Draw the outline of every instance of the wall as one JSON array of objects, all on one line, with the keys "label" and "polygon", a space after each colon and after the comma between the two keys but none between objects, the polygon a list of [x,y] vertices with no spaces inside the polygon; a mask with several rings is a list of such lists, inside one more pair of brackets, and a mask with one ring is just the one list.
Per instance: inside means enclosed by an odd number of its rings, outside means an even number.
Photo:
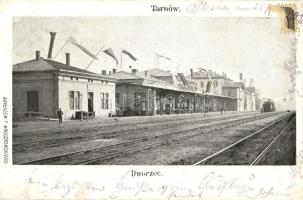
[{"label": "wall", "polygon": [[[102,117],[109,116],[109,113],[115,112],[115,83],[105,81],[95,80],[89,83],[87,78],[82,78],[78,77],[78,80],[74,77],[72,81],[70,76],[59,76],[59,106],[62,110],[64,119],[69,119],[75,116],[75,111],[88,111],[88,92],[94,92],[93,101],[93,108],[95,112],[95,117]],[[80,91],[80,109],[73,109],[75,110],[70,109],[69,96],[69,91]],[[101,93],[109,93],[109,109],[101,109]]]},{"label": "wall", "polygon": [[[224,78],[218,78],[215,77],[211,79],[215,82],[216,81],[218,85],[217,86],[216,91],[213,84],[211,86],[209,94],[210,93],[215,94],[219,94],[219,95],[223,94],[223,90],[222,89]],[[196,78],[192,79],[192,81],[197,83],[197,87],[201,87],[201,82],[203,82],[203,87],[204,91],[206,91],[207,83],[209,80],[209,78]]]},{"label": "wall", "polygon": [[51,114],[54,118],[56,115],[55,105],[56,103],[56,94],[54,90],[54,75],[50,72],[37,73],[31,72],[33,73],[13,73],[13,105],[15,112],[19,113],[22,112],[27,112],[27,92],[33,90],[38,91],[39,101],[39,112],[47,114]]},{"label": "wall", "polygon": [[235,87],[225,87],[223,88],[222,89],[222,95],[232,97],[237,97],[238,96],[237,93],[237,88]]},{"label": "wall", "polygon": [[[140,86],[128,84],[118,84],[116,88],[116,94],[119,94],[119,101],[118,99],[119,104],[117,105],[117,109],[123,110],[123,106],[125,111],[126,107],[129,107],[130,109],[134,109],[133,97],[135,96],[135,93],[144,93],[145,95],[145,99],[147,99],[146,97],[148,89],[147,87]],[[124,106],[123,104],[124,102]]]},{"label": "wall", "polygon": [[256,111],[256,101],[255,94],[253,93],[249,93],[248,98],[248,106],[246,107],[248,107],[247,111]]}]

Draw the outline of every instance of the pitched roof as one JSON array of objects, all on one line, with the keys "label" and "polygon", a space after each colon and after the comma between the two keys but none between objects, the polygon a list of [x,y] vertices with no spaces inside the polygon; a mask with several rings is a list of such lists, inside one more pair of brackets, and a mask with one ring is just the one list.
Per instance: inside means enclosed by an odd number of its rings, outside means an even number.
[{"label": "pitched roof", "polygon": [[109,74],[105,76],[113,78],[120,80],[144,80],[151,81],[164,84],[168,84],[167,82],[157,78],[154,78],[150,76],[146,77],[145,74],[146,73],[138,72],[137,74],[133,74],[128,72],[123,71],[119,71],[113,74]]},{"label": "pitched roof", "polygon": [[208,78],[208,74],[213,78],[224,78],[224,76],[217,73],[217,72],[209,70],[208,73],[204,72],[205,71],[193,72],[193,78]]},{"label": "pitched roof", "polygon": [[149,70],[145,70],[152,76],[171,76],[172,74],[171,72],[162,70],[158,68],[153,68]]},{"label": "pitched roof", "polygon": [[114,78],[121,80],[126,79],[142,79],[142,77],[137,76],[127,72],[123,71],[121,71],[111,74],[106,75],[106,76]]},{"label": "pitched roof", "polygon": [[20,63],[13,65],[13,72],[17,72],[36,71],[53,71],[62,70],[76,72],[84,73],[94,75],[98,75],[98,74],[82,69],[76,67],[70,66],[68,66],[62,63],[56,61],[44,59],[42,58],[38,60],[36,60],[36,59]]}]

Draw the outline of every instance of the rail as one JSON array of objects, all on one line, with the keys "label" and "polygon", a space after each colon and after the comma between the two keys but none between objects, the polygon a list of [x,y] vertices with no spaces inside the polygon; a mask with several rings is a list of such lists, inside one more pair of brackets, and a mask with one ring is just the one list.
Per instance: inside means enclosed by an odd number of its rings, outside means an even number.
[{"label": "rail", "polygon": [[[207,162],[208,161],[216,156],[217,156],[241,143],[252,137],[261,132],[279,123],[293,115],[293,113],[291,113],[281,119],[276,120],[272,123],[262,128],[257,131],[254,132],[239,140],[215,153],[193,164],[194,165],[200,165]],[[255,162],[254,160],[253,162]]]},{"label": "rail", "polygon": [[[231,121],[233,122],[227,121],[224,123],[220,122],[220,127],[219,125],[212,129],[205,131],[200,131],[203,125],[193,128],[189,128],[185,130],[178,130],[158,135],[146,136],[132,140],[111,145],[107,145],[102,147],[94,148],[67,153],[50,157],[22,163],[16,163],[19,164],[43,164],[55,162],[60,161],[64,161],[65,163],[68,159],[72,159],[68,164],[90,164],[111,157],[116,156],[130,152],[135,151],[147,149],[153,146],[161,145],[170,142],[183,140],[209,132],[225,128],[234,126],[238,124],[246,123],[252,121],[260,119],[260,116],[253,116],[255,117],[242,118]],[[110,147],[125,147],[125,145],[129,145],[133,148],[126,149],[124,148],[116,152],[111,152],[107,154],[87,159],[89,153],[95,154],[97,152],[104,150],[108,151]],[[76,156],[80,156],[84,155],[86,156],[82,160],[78,160],[80,159]],[[169,137],[176,134],[181,135],[176,138]],[[190,131],[193,133],[182,135],[186,132]],[[265,116],[261,116],[261,119],[269,116],[267,115]],[[75,157],[76,161],[73,161],[73,157]],[[152,139],[156,139],[158,141],[150,140]],[[138,142],[142,140],[143,144]],[[139,145],[139,147],[134,147],[135,145]],[[148,144],[144,144],[145,141]]]}]

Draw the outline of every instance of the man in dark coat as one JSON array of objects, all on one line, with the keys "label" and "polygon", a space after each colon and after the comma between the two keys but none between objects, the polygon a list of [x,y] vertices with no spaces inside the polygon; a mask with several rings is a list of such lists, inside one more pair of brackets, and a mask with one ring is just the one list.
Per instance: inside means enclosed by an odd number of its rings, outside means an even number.
[{"label": "man in dark coat", "polygon": [[59,123],[62,123],[62,119],[63,111],[62,113],[61,108],[59,108],[58,115]]}]

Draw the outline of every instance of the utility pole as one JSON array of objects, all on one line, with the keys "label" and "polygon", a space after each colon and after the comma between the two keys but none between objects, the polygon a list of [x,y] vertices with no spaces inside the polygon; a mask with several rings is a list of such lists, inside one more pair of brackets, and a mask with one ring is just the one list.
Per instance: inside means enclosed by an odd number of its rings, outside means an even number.
[{"label": "utility pole", "polygon": [[206,96],[204,92],[203,91],[204,95],[204,102],[203,104],[204,106],[203,110],[204,114],[204,118],[205,116],[205,112],[206,104],[205,106],[206,102],[205,96]]}]

